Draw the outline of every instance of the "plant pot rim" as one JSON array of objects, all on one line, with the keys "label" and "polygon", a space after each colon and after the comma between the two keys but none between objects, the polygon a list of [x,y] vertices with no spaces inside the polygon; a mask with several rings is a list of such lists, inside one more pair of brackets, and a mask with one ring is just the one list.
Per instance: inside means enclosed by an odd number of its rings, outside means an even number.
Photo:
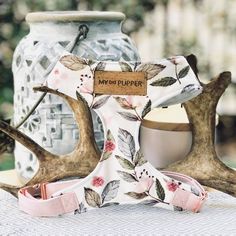
[{"label": "plant pot rim", "polygon": [[30,23],[33,22],[55,21],[65,22],[72,21],[91,21],[98,20],[111,21],[118,20],[116,21],[121,21],[125,19],[125,15],[124,14],[120,12],[104,11],[45,11],[43,12],[36,12],[28,13],[26,16],[26,22]]}]

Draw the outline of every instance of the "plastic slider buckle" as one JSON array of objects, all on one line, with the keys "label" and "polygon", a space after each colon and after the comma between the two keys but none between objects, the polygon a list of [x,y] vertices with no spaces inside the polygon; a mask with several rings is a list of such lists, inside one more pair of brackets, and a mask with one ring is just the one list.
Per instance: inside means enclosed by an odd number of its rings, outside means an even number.
[{"label": "plastic slider buckle", "polygon": [[199,198],[198,204],[194,207],[193,212],[197,213],[198,212],[200,211],[207,198],[207,194],[206,191],[200,199]]},{"label": "plastic slider buckle", "polygon": [[37,184],[33,186],[34,190],[34,197],[39,197],[43,200],[46,200],[47,199],[46,186],[48,183],[46,182],[47,183],[43,183]]}]

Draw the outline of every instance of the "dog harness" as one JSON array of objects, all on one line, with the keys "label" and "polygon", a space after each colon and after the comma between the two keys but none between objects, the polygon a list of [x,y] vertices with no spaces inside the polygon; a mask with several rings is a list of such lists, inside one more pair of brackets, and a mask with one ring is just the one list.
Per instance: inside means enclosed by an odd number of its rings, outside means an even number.
[{"label": "dog harness", "polygon": [[[99,162],[94,170],[86,178],[40,184],[35,186],[22,188],[19,192],[19,208],[30,215],[39,216],[55,216],[67,213],[77,214],[88,210],[121,204],[142,204],[176,210],[190,210],[194,212],[199,211],[206,197],[206,193],[201,185],[195,180],[185,175],[171,172],[161,172],[154,168],[144,157],[139,147],[139,128],[143,118],[153,107],[161,107],[184,102],[198,95],[202,89],[195,75],[184,57],[178,56],[151,63],[101,62],[86,60],[65,52],[57,63],[45,82],[45,85],[69,96],[76,99],[83,99],[87,101],[89,107],[97,113],[102,121],[104,132],[104,148]],[[124,95],[107,93],[103,94],[96,94],[94,85],[96,71],[115,71],[144,72],[146,77],[146,95]],[[126,81],[121,84],[124,88],[130,84]]]}]

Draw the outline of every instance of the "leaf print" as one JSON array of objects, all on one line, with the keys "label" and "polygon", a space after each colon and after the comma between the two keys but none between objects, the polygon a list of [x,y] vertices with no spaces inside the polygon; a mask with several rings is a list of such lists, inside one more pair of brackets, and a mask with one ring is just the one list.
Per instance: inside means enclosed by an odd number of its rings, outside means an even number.
[{"label": "leaf print", "polygon": [[159,180],[157,179],[156,178],[155,185],[156,191],[158,198],[162,200],[163,202],[165,198],[165,194],[164,189],[161,184]]},{"label": "leaf print", "polygon": [[92,207],[100,207],[101,205],[101,199],[98,193],[95,191],[89,188],[84,188],[85,194],[85,199],[88,205]]},{"label": "leaf print", "polygon": [[106,66],[105,62],[99,62],[96,67],[95,70],[96,71],[104,71]]},{"label": "leaf print", "polygon": [[100,160],[100,162],[101,162],[108,159],[110,156],[111,158],[112,152],[103,152],[102,156]]},{"label": "leaf print", "polygon": [[165,87],[169,86],[173,84],[177,81],[175,78],[171,77],[166,77],[159,79],[155,81],[150,84],[152,86],[158,86]]},{"label": "leaf print", "polygon": [[108,129],[107,134],[107,140],[110,141],[115,142],[115,140],[110,130],[111,129]]},{"label": "leaf print", "polygon": [[121,171],[117,171],[117,172],[122,179],[128,182],[136,182],[137,181],[135,177],[131,174],[130,174],[127,172]]},{"label": "leaf print", "polygon": [[144,205],[153,206],[157,204],[158,202],[159,204],[159,201],[151,199],[149,200],[145,200],[140,202],[139,204]]},{"label": "leaf print", "polygon": [[103,97],[98,100],[93,104],[92,108],[94,109],[98,109],[102,107],[108,100],[110,97],[111,96],[106,96],[104,97]]},{"label": "leaf print", "polygon": [[125,169],[130,170],[134,170],[135,166],[128,160],[124,158],[117,155],[115,156],[119,162],[120,165]]},{"label": "leaf print", "polygon": [[136,121],[140,119],[136,116],[136,115],[129,112],[118,112],[119,116],[120,115],[125,119],[131,121]]},{"label": "leaf print", "polygon": [[188,92],[188,93],[193,91],[196,90],[196,86],[194,84],[190,84],[186,86],[182,89],[181,94],[187,92]]},{"label": "leaf print", "polygon": [[114,180],[110,182],[105,186],[105,187],[101,195],[102,201],[102,203],[108,201],[109,201],[115,198],[117,195],[120,184],[120,180]]},{"label": "leaf print", "polygon": [[107,134],[107,138],[104,145],[104,150],[102,154],[102,156],[100,160],[100,162],[101,162],[108,159],[110,156],[111,158],[112,153],[116,146],[115,144],[115,140],[110,130],[108,128]]},{"label": "leaf print", "polygon": [[142,63],[140,62],[135,62],[134,65],[134,71],[136,71],[136,68]]},{"label": "leaf print", "polygon": [[180,70],[179,74],[178,72],[178,77],[181,78],[185,77],[188,73],[190,68],[191,67],[187,66]]},{"label": "leaf print", "polygon": [[90,59],[86,59],[88,65],[90,65],[90,66],[94,64],[95,63],[97,62]]},{"label": "leaf print", "polygon": [[133,136],[126,130],[119,128],[118,135],[118,147],[121,152],[127,157],[131,159],[132,159],[135,153],[135,144]]},{"label": "leaf print", "polygon": [[79,204],[79,209],[80,213],[83,213],[87,211],[87,209],[82,202]]},{"label": "leaf print", "polygon": [[151,107],[152,103],[150,99],[149,99],[142,112],[142,116],[140,117],[144,118],[151,110]]},{"label": "leaf print", "polygon": [[147,80],[149,80],[156,76],[157,75],[164,69],[165,69],[166,66],[165,65],[157,64],[152,64],[144,63],[140,65],[139,65],[136,70],[136,71],[141,72],[146,72],[147,76]]},{"label": "leaf print", "polygon": [[129,192],[125,193],[125,194],[133,198],[138,199],[142,199],[148,196],[147,195],[145,192],[141,193],[132,192]]},{"label": "leaf print", "polygon": [[132,72],[132,69],[128,63],[120,61],[119,64],[121,68],[122,71],[125,72]]},{"label": "leaf print", "polygon": [[129,103],[125,98],[119,97],[114,97],[114,98],[119,104],[123,109],[129,110],[133,109],[132,104]]},{"label": "leaf print", "polygon": [[79,204],[79,209],[77,209],[74,211],[74,215],[79,214],[86,212],[87,212],[87,209],[82,202]]},{"label": "leaf print", "polygon": [[66,67],[71,70],[76,71],[84,69],[87,65],[86,61],[76,56],[72,55],[67,55],[63,56],[60,60],[60,64],[61,63]]},{"label": "leaf print", "polygon": [[102,208],[105,207],[116,205],[120,205],[119,204],[118,202],[108,202],[110,203],[106,203],[101,206]]},{"label": "leaf print", "polygon": [[147,162],[147,161],[144,157],[143,153],[141,151],[140,149],[139,152],[138,150],[133,160],[135,166],[141,166]]},{"label": "leaf print", "polygon": [[176,211],[183,211],[183,208],[175,206],[173,206],[175,212]]}]

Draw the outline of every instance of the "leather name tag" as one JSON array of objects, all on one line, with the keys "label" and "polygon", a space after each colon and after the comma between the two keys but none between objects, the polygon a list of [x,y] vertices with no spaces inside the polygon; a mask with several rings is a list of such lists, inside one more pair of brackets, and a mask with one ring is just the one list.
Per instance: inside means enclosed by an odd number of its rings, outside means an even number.
[{"label": "leather name tag", "polygon": [[144,72],[128,72],[106,71],[95,71],[94,86],[94,90],[95,94],[121,95],[138,95],[145,96],[147,93],[147,81]]}]

